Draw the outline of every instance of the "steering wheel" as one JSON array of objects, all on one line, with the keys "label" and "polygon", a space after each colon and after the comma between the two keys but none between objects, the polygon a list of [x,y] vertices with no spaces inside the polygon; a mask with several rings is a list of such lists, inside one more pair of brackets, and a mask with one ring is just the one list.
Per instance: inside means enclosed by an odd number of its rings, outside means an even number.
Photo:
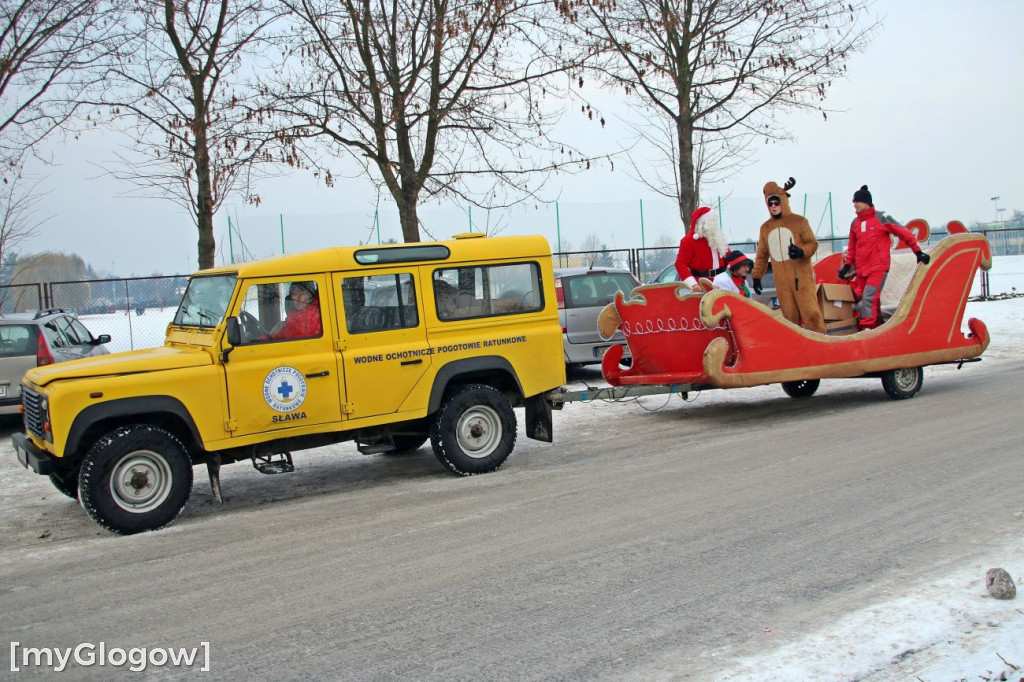
[{"label": "steering wheel", "polygon": [[256,317],[247,311],[242,310],[239,314],[239,321],[241,329],[242,342],[251,342],[259,340],[261,337],[268,336],[267,332]]}]

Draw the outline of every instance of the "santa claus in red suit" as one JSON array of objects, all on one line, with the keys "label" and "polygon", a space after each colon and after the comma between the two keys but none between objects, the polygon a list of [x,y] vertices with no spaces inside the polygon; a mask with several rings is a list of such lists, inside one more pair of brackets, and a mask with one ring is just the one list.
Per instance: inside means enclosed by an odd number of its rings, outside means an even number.
[{"label": "santa claus in red suit", "polygon": [[717,275],[726,270],[725,257],[731,249],[721,230],[718,218],[710,207],[698,207],[691,215],[690,230],[681,240],[675,264],[680,280],[695,292],[703,291],[698,282],[699,278],[713,279]]}]

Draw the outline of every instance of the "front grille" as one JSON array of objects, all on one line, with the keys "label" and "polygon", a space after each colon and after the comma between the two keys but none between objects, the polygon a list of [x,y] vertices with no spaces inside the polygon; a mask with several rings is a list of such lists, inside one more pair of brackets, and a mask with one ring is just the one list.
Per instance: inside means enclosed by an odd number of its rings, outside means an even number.
[{"label": "front grille", "polygon": [[44,426],[44,417],[41,405],[42,395],[23,385],[22,388],[22,400],[24,407],[24,418],[26,429],[32,434],[41,439],[45,438]]}]

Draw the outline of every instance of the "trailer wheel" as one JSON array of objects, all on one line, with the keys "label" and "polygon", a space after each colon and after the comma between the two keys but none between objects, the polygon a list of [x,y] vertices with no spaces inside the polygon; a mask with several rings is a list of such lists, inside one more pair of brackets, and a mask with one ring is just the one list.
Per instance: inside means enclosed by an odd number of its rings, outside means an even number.
[{"label": "trailer wheel", "polygon": [[912,367],[885,371],[881,378],[883,388],[890,397],[897,400],[913,398],[921,390],[923,383],[923,367]]},{"label": "trailer wheel", "polygon": [[79,469],[76,467],[72,472],[54,472],[49,474],[49,478],[52,484],[57,490],[71,499],[78,500],[78,479]]},{"label": "trailer wheel", "polygon": [[137,424],[118,428],[99,439],[90,449],[83,461],[79,482],[79,498],[85,510],[100,526],[119,534],[129,534],[158,529],[172,522],[184,508],[190,495],[193,481],[193,468],[185,446],[173,434],[157,426]]},{"label": "trailer wheel", "polygon": [[432,425],[431,432],[431,441],[435,454],[441,463],[456,474],[464,476],[491,472],[497,470],[512,452],[516,438],[516,417],[508,400],[501,392],[488,385],[467,385],[454,392],[443,404]]},{"label": "trailer wheel", "polygon": [[819,379],[806,380],[786,382],[782,382],[782,387],[786,394],[793,398],[799,399],[811,397],[816,391],[821,383]]}]

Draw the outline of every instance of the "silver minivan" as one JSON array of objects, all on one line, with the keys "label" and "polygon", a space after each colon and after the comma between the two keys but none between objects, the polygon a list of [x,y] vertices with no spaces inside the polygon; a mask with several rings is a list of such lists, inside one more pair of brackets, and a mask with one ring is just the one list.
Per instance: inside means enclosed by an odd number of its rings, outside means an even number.
[{"label": "silver minivan", "polygon": [[0,414],[14,414],[20,412],[21,398],[21,382],[24,374],[28,369],[38,366],[109,353],[104,344],[110,341],[109,335],[94,337],[72,312],[61,309],[49,309],[31,313],[16,313],[0,315]]},{"label": "silver minivan", "polygon": [[600,363],[604,352],[613,345],[625,346],[623,358],[630,358],[629,349],[620,330],[610,339],[602,339],[598,331],[598,317],[602,309],[613,301],[616,293],[621,290],[627,298],[634,287],[639,286],[639,282],[628,269],[609,267],[555,269],[555,289],[563,335],[563,347],[567,366],[578,366]]}]

